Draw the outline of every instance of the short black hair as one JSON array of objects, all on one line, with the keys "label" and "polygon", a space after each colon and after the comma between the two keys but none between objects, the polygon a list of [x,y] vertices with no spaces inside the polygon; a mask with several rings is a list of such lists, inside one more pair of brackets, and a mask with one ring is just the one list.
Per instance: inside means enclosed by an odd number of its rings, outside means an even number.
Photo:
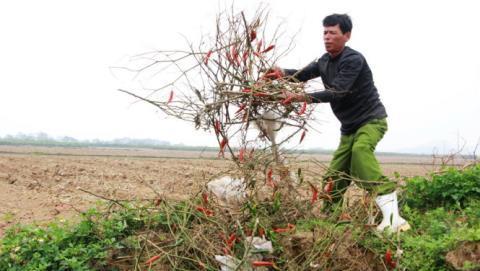
[{"label": "short black hair", "polygon": [[353,27],[351,19],[347,14],[332,14],[327,16],[326,16],[323,21],[323,26],[325,27],[330,26],[334,26],[338,24],[343,34],[347,33],[352,31],[352,27]]}]

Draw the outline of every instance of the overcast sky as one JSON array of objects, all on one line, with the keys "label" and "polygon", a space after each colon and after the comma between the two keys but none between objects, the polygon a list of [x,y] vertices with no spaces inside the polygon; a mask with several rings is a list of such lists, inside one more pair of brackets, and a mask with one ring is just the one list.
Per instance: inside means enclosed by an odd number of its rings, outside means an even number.
[{"label": "overcast sky", "polygon": [[[219,9],[226,6],[223,1],[121,1],[117,0],[89,1],[25,1],[20,0],[0,2],[0,135],[44,132],[54,136],[71,136],[79,139],[150,138],[191,145],[217,145],[213,135],[194,130],[193,125],[166,117],[149,104],[133,103],[132,98],[115,90],[125,85],[125,78],[120,78],[111,72],[110,67],[125,63],[129,56],[157,49],[185,49],[183,35],[194,40],[202,33],[212,33],[215,16]],[[324,53],[321,19],[330,13],[348,13],[352,18],[354,26],[349,46],[364,54],[373,72],[375,82],[388,112],[389,130],[378,147],[378,151],[415,152],[431,153],[453,151],[466,144],[464,151],[473,150],[480,138],[480,59],[479,16],[476,1],[417,1],[413,0],[391,1],[324,1],[320,0],[272,1],[243,0],[235,3],[236,10],[252,14],[260,2],[268,5],[272,20],[283,21],[287,36],[297,34],[294,41],[296,46],[288,56],[280,60],[279,65],[286,68],[300,68]],[[304,142],[305,147],[333,149],[339,144],[339,122],[333,117],[328,103],[317,106],[316,117],[322,121],[318,128],[322,133],[309,133]]]}]

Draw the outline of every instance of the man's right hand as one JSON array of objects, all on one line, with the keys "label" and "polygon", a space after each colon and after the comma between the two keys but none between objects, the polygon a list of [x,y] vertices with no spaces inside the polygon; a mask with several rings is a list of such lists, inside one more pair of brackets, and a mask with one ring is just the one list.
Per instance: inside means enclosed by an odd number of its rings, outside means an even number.
[{"label": "man's right hand", "polygon": [[271,68],[266,70],[263,75],[262,78],[265,79],[269,79],[273,80],[282,78],[284,75],[284,73],[282,69],[276,66],[275,66]]},{"label": "man's right hand", "polygon": [[284,102],[284,103],[297,102],[305,102],[310,103],[311,101],[311,99],[307,94],[303,93],[296,93],[289,91],[284,91],[283,93],[278,95],[278,99]]}]

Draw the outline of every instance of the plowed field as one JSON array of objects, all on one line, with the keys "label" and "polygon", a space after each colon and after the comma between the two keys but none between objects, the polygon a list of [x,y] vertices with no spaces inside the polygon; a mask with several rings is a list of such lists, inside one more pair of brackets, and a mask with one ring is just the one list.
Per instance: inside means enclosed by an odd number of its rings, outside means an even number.
[{"label": "plowed field", "polygon": [[[140,199],[155,199],[160,195],[167,198],[182,199],[197,191],[210,179],[226,170],[230,162],[216,158],[216,153],[212,152],[138,149],[91,148],[28,147],[23,146],[0,146],[0,237],[6,228],[16,223],[43,223],[50,220],[75,217],[80,210],[84,210],[102,198],[121,200]],[[422,175],[433,170],[430,157],[418,157],[378,156],[386,175],[392,175],[395,171],[405,176]],[[314,158],[328,163],[330,155],[305,155],[300,158],[306,160]]]}]

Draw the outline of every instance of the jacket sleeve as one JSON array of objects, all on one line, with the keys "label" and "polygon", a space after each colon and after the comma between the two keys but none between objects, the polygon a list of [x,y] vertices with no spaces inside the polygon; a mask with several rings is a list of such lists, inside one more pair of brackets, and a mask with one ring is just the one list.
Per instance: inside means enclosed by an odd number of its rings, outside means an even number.
[{"label": "jacket sleeve", "polygon": [[320,76],[320,72],[317,60],[310,63],[310,64],[303,68],[299,70],[293,69],[283,69],[283,72],[285,76],[289,76],[293,77],[293,80],[297,80],[303,82],[304,82],[317,77]]},{"label": "jacket sleeve", "polygon": [[359,75],[361,71],[364,64],[364,58],[360,55],[350,55],[341,61],[338,72],[334,80],[330,84],[329,89],[309,94],[310,97],[314,103],[323,102],[330,102],[336,99],[344,97],[348,95],[354,91],[353,86]]}]

